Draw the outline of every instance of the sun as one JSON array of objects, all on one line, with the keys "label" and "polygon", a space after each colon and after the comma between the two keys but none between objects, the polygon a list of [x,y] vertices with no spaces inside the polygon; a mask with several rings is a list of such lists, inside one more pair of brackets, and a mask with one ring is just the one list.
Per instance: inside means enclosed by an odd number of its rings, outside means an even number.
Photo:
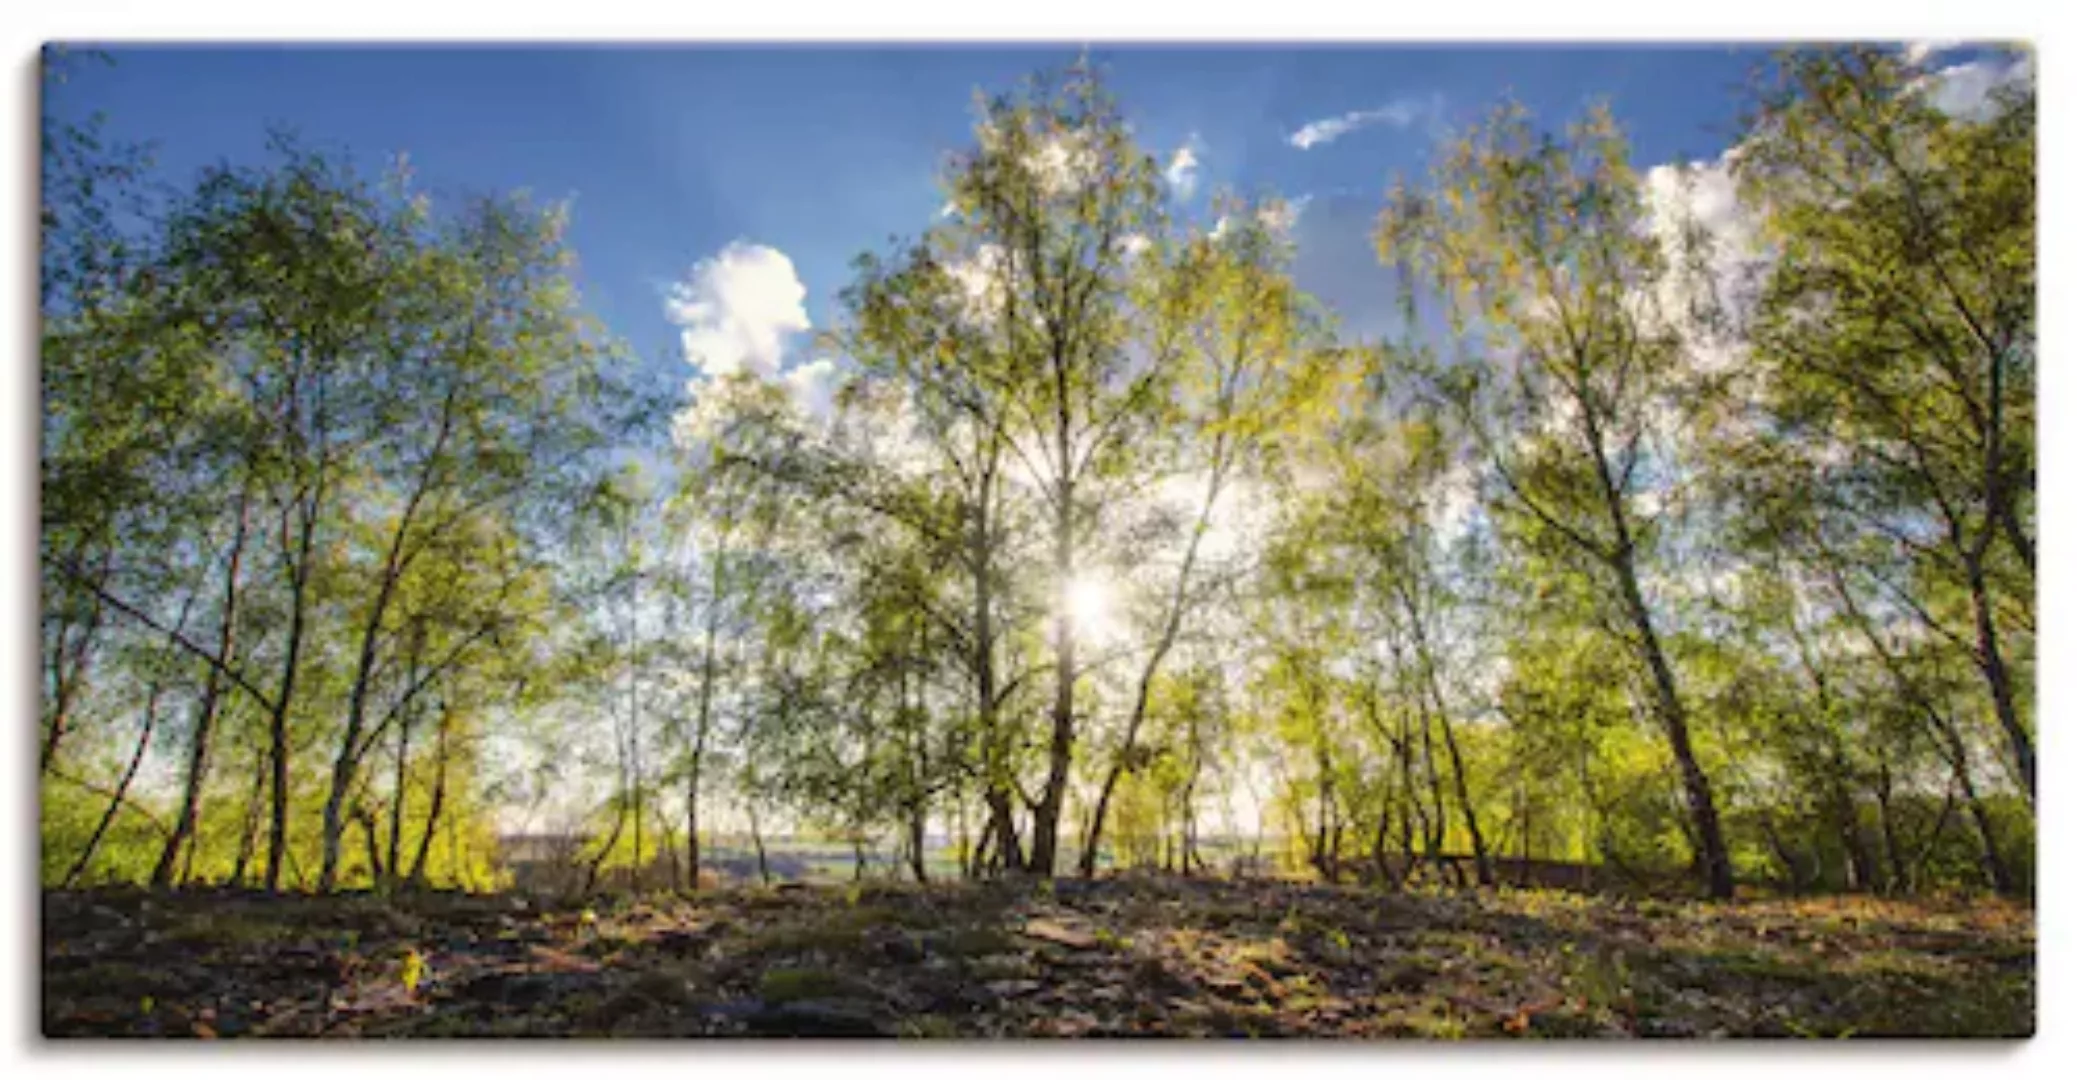
[{"label": "sun", "polygon": [[1094,643],[1104,643],[1115,638],[1120,629],[1113,610],[1113,591],[1108,582],[1098,577],[1083,575],[1071,580],[1066,595],[1066,608],[1071,627],[1078,639]]}]

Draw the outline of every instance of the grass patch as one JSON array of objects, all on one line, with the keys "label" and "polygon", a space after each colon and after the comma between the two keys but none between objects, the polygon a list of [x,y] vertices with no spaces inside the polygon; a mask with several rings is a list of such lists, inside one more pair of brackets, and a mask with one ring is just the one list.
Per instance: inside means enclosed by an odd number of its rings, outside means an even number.
[{"label": "grass patch", "polygon": [[833,999],[873,1000],[879,996],[876,988],[861,980],[842,973],[813,968],[776,968],[765,971],[759,981],[758,996],[766,1002],[775,1005],[804,1000]]}]

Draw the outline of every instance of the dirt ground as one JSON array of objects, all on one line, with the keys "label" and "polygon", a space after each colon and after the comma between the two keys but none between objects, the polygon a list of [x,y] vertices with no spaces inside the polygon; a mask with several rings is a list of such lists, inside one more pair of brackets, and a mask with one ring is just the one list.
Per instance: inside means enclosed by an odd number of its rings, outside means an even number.
[{"label": "dirt ground", "polygon": [[1319,885],[1147,877],[970,885],[741,888],[702,894],[553,902],[507,895],[275,897],[246,892],[46,892],[42,904],[42,1031],[49,1037],[896,1037],[1014,1039],[1092,1036],[1398,1038],[2029,1036],[2034,1030],[2035,940],[2032,909],[1998,901],[1898,902],[1854,897],[1713,904],[1615,899],[1536,891],[1389,894]]}]

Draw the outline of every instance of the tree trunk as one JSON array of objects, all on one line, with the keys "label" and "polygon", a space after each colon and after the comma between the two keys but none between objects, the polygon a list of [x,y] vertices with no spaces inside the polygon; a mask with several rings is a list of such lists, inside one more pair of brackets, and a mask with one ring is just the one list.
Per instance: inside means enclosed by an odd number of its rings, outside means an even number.
[{"label": "tree trunk", "polygon": [[644,810],[643,806],[644,778],[641,756],[639,697],[639,677],[640,671],[639,642],[638,571],[629,578],[628,713],[629,760],[632,778],[630,793],[632,801],[633,847],[631,866],[631,880],[636,891],[642,888],[648,866],[644,859]]},{"label": "tree trunk", "polygon": [[1393,797],[1392,790],[1388,786],[1378,814],[1373,838],[1372,857],[1379,884],[1392,891],[1398,891],[1400,884],[1392,868],[1388,851],[1389,829],[1392,818],[1390,807]]},{"label": "tree trunk", "polygon": [[242,488],[236,512],[236,524],[228,559],[223,600],[219,612],[220,623],[216,664],[208,665],[190,739],[180,810],[151,878],[153,888],[164,888],[175,884],[175,868],[183,848],[196,834],[210,762],[210,754],[224,689],[220,666],[234,663],[237,619],[241,594],[241,567],[249,523],[251,491],[249,483]]},{"label": "tree trunk", "polygon": [[771,878],[766,849],[762,835],[754,798],[745,803],[761,883],[767,886],[771,885]]},{"label": "tree trunk", "polygon": [[[1034,811],[1032,846],[1028,870],[1048,877],[1054,873],[1059,823],[1069,776],[1074,735],[1074,695],[1076,680],[1076,637],[1069,611],[1075,568],[1072,528],[1072,482],[1063,476],[1054,525],[1054,567],[1057,584],[1055,623],[1055,657],[1057,666],[1048,755],[1048,773],[1040,800]],[[1063,437],[1062,462],[1069,461]]]},{"label": "tree trunk", "polygon": [[[422,889],[426,887],[429,852],[443,811],[448,775],[452,711],[443,704],[436,732],[435,761],[435,772],[425,824],[408,879],[411,888]],[[459,860],[460,854],[458,850],[451,854],[454,859]]]},{"label": "tree trunk", "polygon": [[366,856],[370,865],[371,880],[378,883],[386,880],[392,869],[383,861],[381,849],[378,842],[378,823],[374,812],[363,803],[354,808],[353,818],[360,826],[363,834]]},{"label": "tree trunk", "polygon": [[[1453,772],[1454,786],[1473,852],[1478,882],[1484,888],[1494,884],[1491,862],[1469,789],[1468,778],[1441,686],[1434,655],[1429,643],[1425,619],[1426,609],[1415,594],[1409,581],[1403,578],[1394,584],[1414,647],[1414,659],[1419,668],[1422,688],[1430,699],[1435,718],[1441,729]],[[1438,815],[1442,811],[1438,797]]]},{"label": "tree trunk", "polygon": [[1672,669],[1663,651],[1650,612],[1643,599],[1627,547],[1622,548],[1615,565],[1625,602],[1651,675],[1659,717],[1677,761],[1698,846],[1698,862],[1712,899],[1731,899],[1735,888],[1732,868],[1710,784],[1692,748],[1685,709],[1679,695]]},{"label": "tree trunk", "polygon": [[[298,498],[301,521],[297,546],[289,569],[290,611],[280,682],[269,720],[269,749],[272,775],[271,816],[264,885],[268,892],[279,892],[284,861],[288,854],[288,827],[290,796],[290,745],[288,724],[301,664],[301,652],[305,643],[309,587],[322,485],[306,505]],[[338,828],[336,820],[328,820],[325,832],[327,862],[337,863]],[[337,810],[328,799],[329,819],[337,819]]]},{"label": "tree trunk", "polygon": [[1997,892],[2003,895],[2011,895],[2017,891],[2007,865],[2004,860],[1993,821],[1979,795],[1967,757],[1966,748],[1952,722],[1928,706],[1929,717],[1945,740],[1947,757],[1963,796],[1966,807],[1977,829],[1985,871]]},{"label": "tree trunk", "polygon": [[967,875],[969,879],[980,879],[992,856],[990,848],[996,833],[992,817],[984,823],[982,830],[974,840],[969,856]]},{"label": "tree trunk", "polygon": [[[335,885],[340,854],[341,813],[344,800],[354,783],[361,758],[368,748],[362,745],[369,699],[377,665],[382,627],[403,575],[412,558],[405,545],[418,510],[432,484],[451,432],[460,383],[456,380],[448,385],[434,442],[391,532],[377,589],[362,626],[354,676],[349,693],[345,728],[333,764],[331,784],[323,814],[323,856],[318,891],[329,892]],[[390,866],[394,869],[396,851],[392,845]]]},{"label": "tree trunk", "polygon": [[393,775],[393,789],[391,795],[391,809],[388,832],[386,865],[392,878],[402,874],[401,858],[403,823],[407,811],[408,769],[410,746],[410,724],[406,716],[400,716],[398,738]]},{"label": "tree trunk", "polygon": [[229,880],[234,885],[243,884],[250,860],[255,851],[262,809],[262,798],[267,786],[268,770],[268,755],[265,747],[255,745],[252,778],[242,820],[239,842]]},{"label": "tree trunk", "polygon": [[987,798],[990,811],[988,830],[994,837],[994,860],[1004,872],[1017,873],[1024,871],[1027,865],[1022,849],[1022,842],[1017,830],[1011,793],[1006,789],[990,790]]},{"label": "tree trunk", "polygon": [[1893,783],[1887,757],[1878,762],[1876,794],[1879,825],[1889,872],[1889,880],[1885,892],[1891,894],[1913,892],[1907,877],[1905,859],[1895,825],[1892,803]]},{"label": "tree trunk", "polygon": [[583,895],[590,896],[596,887],[599,876],[605,862],[616,845],[624,829],[626,810],[624,806],[615,804],[614,824],[604,843],[588,863],[581,891]]},{"label": "tree trunk", "polygon": [[985,802],[989,812],[976,853],[976,872],[988,864],[980,858],[991,843],[1003,868],[1014,873],[1024,869],[1023,851],[1016,831],[1009,773],[1009,732],[1002,729],[994,644],[994,542],[991,523],[1000,457],[999,443],[986,454],[975,510],[975,520],[968,560],[974,591],[974,622],[973,661],[977,717],[985,753]]},{"label": "tree trunk", "polygon": [[700,887],[701,848],[698,805],[700,796],[705,752],[711,733],[712,707],[718,674],[716,652],[722,590],[726,582],[726,564],[733,525],[732,521],[723,527],[710,561],[707,606],[704,616],[700,669],[700,687],[697,700],[694,737],[690,753],[685,800],[689,888],[696,890]]},{"label": "tree trunk", "polygon": [[919,799],[911,811],[909,826],[910,863],[916,882],[920,884],[927,884],[929,879],[926,864],[927,806]]},{"label": "tree trunk", "polygon": [[700,878],[701,843],[698,832],[700,824],[699,819],[696,779],[688,782],[688,791],[686,803],[687,853],[687,889],[695,892],[701,887]]},{"label": "tree trunk", "polygon": [[162,687],[155,683],[149,688],[141,731],[134,750],[105,810],[78,857],[63,879],[61,887],[69,889],[74,886],[91,862],[105,835],[127,800],[129,789],[148,750],[155,728]]},{"label": "tree trunk", "polygon": [[1454,775],[1454,785],[1473,851],[1478,883],[1484,887],[1490,887],[1495,883],[1490,859],[1469,790],[1462,756],[1450,721],[1438,705],[1437,717]]},{"label": "tree trunk", "polygon": [[1985,576],[1980,561],[1971,558],[1967,567],[1977,640],[1977,661],[1992,695],[1998,721],[2008,740],[2016,767],[2029,800],[2034,800],[2036,792],[2035,754],[2031,738],[2020,718],[2011,679],[1998,638]]},{"label": "tree trunk", "polygon": [[1421,723],[1423,765],[1427,776],[1432,813],[1426,816],[1427,830],[1426,841],[1427,853],[1439,879],[1455,870],[1444,855],[1447,836],[1447,811],[1440,772],[1435,762],[1432,716],[1425,702],[1417,709]]},{"label": "tree trunk", "polygon": [[[401,877],[403,871],[401,857],[403,824],[407,809],[408,771],[414,713],[413,707],[407,703],[401,707],[397,717],[398,733],[394,765],[386,865],[391,878]],[[407,677],[407,684],[416,680],[418,649],[415,641]]]},{"label": "tree trunk", "polygon": [[1874,854],[1870,848],[1860,821],[1859,806],[1850,795],[1843,792],[1837,802],[1837,825],[1841,841],[1848,855],[1847,865],[1853,879],[1848,886],[1849,891],[1880,891],[1879,875]]},{"label": "tree trunk", "polygon": [[1979,798],[1963,741],[1949,717],[1934,705],[1892,653],[1852,595],[1836,562],[1827,566],[1832,589],[1857,630],[1883,664],[1900,696],[1926,719],[1936,747],[1952,771],[1977,830],[1986,871],[1998,892],[2010,894],[2015,889],[2000,851],[1994,827]]},{"label": "tree trunk", "polygon": [[1145,718],[1150,699],[1152,685],[1175,642],[1188,608],[1188,587],[1201,544],[1217,502],[1225,471],[1223,433],[1215,442],[1207,492],[1199,510],[1174,581],[1161,634],[1141,671],[1122,746],[1112,761],[1100,789],[1080,857],[1080,876],[1092,877],[1108,807],[1117,785],[1133,760],[1137,736]]},{"label": "tree trunk", "polygon": [[56,641],[49,648],[51,686],[49,696],[50,712],[40,757],[40,769],[49,770],[55,762],[58,749],[70,730],[71,708],[86,681],[95,652],[94,645],[103,622],[106,601],[102,586],[110,572],[114,557],[114,545],[105,546],[94,579],[84,582],[93,595],[89,612],[67,654],[67,626],[61,624]]}]

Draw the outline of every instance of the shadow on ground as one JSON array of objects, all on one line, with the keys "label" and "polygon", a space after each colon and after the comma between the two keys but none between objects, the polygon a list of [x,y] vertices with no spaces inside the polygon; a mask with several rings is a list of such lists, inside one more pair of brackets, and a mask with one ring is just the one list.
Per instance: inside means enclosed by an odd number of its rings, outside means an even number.
[{"label": "shadow on ground", "polygon": [[583,903],[471,895],[280,897],[224,890],[155,895],[132,890],[44,894],[42,1030],[50,1037],[785,1037],[1051,1038],[1088,1036],[1372,1038],[2026,1036],[2034,1031],[2034,913],[2005,902],[1918,904],[1854,898],[1714,904],[1633,901],[1518,890],[1400,895],[1316,885],[1145,877],[1079,881],[756,888]]}]

